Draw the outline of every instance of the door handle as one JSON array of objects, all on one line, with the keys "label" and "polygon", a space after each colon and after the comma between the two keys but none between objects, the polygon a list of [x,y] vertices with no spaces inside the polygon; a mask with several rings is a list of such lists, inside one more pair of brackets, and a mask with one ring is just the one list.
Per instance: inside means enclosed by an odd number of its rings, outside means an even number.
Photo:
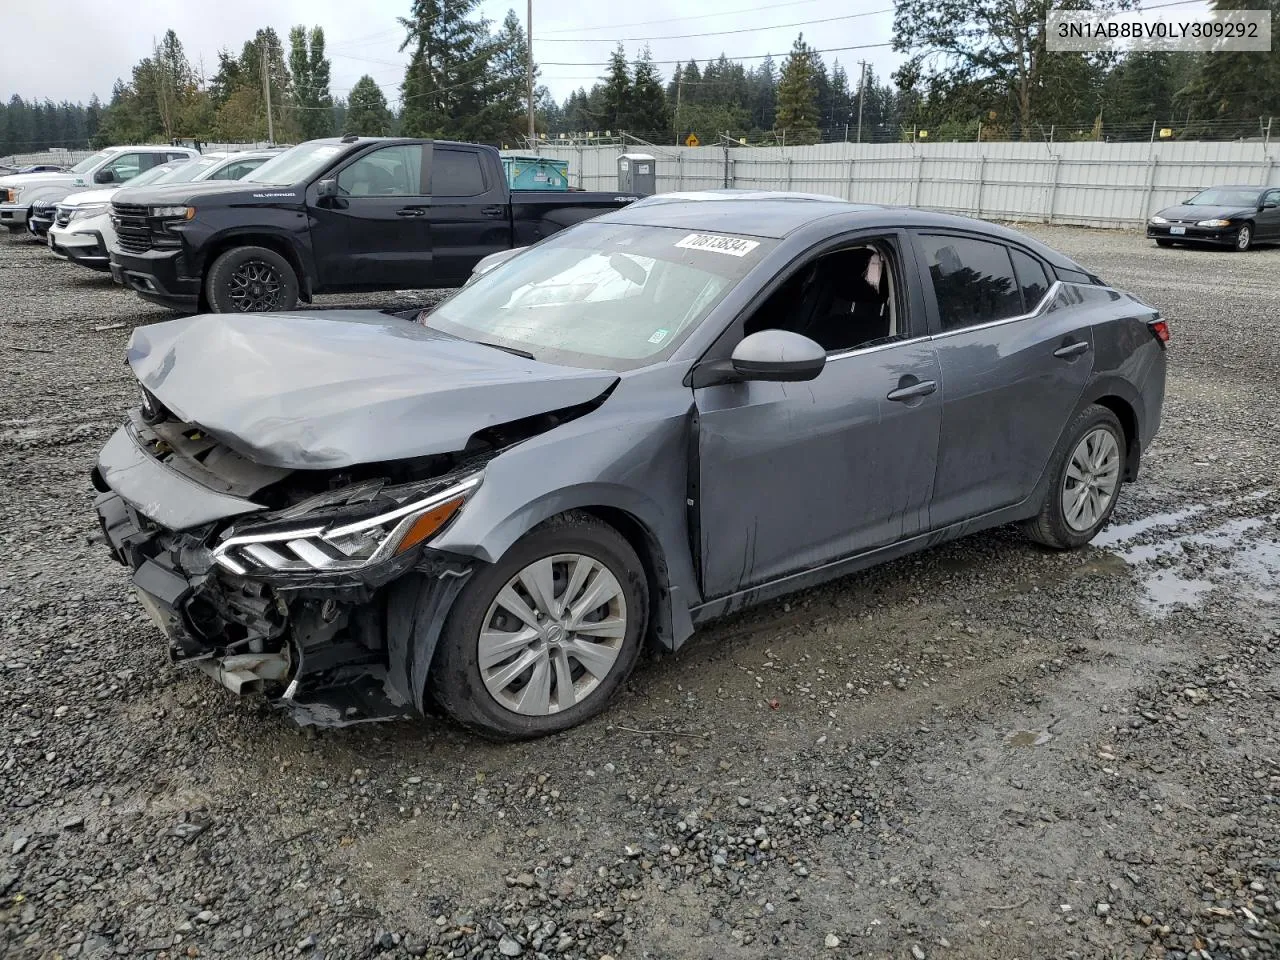
[{"label": "door handle", "polygon": [[481,214],[487,217],[501,217],[505,212],[505,207],[498,205],[491,205],[481,209]]},{"label": "door handle", "polygon": [[[888,400],[898,402],[905,402],[924,397],[933,393],[937,390],[936,380],[917,380],[913,377],[903,377],[898,388],[891,391],[886,395]],[[913,382],[903,382],[909,380]]]},{"label": "door handle", "polygon": [[421,207],[406,207],[396,211],[396,215],[402,217],[419,217],[426,215],[426,210]]},{"label": "door handle", "polygon": [[1082,355],[1090,349],[1090,344],[1086,341],[1077,341],[1062,346],[1054,351],[1053,355],[1058,358],[1070,360]]}]

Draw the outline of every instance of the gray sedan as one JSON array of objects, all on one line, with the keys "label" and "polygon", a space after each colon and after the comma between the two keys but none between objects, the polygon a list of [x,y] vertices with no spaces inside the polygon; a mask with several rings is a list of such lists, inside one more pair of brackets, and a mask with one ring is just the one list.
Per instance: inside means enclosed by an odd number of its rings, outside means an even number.
[{"label": "gray sedan", "polygon": [[975,531],[1015,522],[1049,548],[1080,548],[1101,529],[1159,427],[1169,330],[1156,310],[1026,236],[978,221],[902,209],[764,199],[637,205],[568,229],[500,264],[423,316],[347,311],[186,318],[135,329],[127,357],[142,387],[142,404],[105,446],[94,474],[104,535],[179,661],[199,667],[235,691],[262,690],[300,716],[339,723],[422,711],[434,703],[474,731],[504,739],[558,732],[600,712],[627,677],[645,643],[673,652],[707,620]]}]

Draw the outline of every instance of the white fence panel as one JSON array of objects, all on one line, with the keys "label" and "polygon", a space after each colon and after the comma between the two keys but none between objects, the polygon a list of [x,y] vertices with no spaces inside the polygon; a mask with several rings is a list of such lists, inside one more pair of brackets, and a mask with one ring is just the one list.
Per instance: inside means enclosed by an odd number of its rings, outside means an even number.
[{"label": "white fence panel", "polygon": [[589,190],[616,190],[618,157],[624,152],[648,152],[656,157],[657,188],[661,192],[729,187],[827,194],[857,202],[913,206],[988,218],[1111,227],[1140,226],[1150,214],[1213,184],[1280,185],[1280,164],[1274,143],[1252,142],[1106,143],[1091,142],[909,143],[871,144],[839,143],[792,147],[633,147],[547,146],[540,153],[569,162],[571,183]]}]

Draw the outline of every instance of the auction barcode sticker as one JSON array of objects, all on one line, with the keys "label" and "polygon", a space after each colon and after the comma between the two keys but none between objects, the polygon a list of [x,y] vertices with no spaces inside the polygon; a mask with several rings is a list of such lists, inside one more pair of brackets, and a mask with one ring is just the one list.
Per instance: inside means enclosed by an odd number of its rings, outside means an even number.
[{"label": "auction barcode sticker", "polygon": [[731,236],[702,234],[695,233],[686,236],[674,245],[678,248],[714,252],[739,257],[746,256],[759,246],[759,242]]}]

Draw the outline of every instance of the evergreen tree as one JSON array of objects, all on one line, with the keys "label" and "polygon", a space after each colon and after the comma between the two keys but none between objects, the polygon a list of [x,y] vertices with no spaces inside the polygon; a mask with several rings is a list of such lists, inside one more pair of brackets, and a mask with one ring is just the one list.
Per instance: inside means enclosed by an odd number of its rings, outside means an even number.
[{"label": "evergreen tree", "polygon": [[810,144],[819,142],[817,91],[812,51],[804,41],[802,33],[797,38],[781,72],[777,96],[776,128],[786,144]]},{"label": "evergreen tree", "polygon": [[490,92],[488,74],[496,49],[488,30],[488,22],[474,14],[480,0],[413,0],[410,17],[399,19],[407,35],[400,48],[412,51],[402,87],[401,133],[411,136],[493,140],[479,123]]},{"label": "evergreen tree", "polygon": [[753,132],[760,132],[772,130],[775,124],[777,84],[777,71],[772,57],[765,57],[763,61],[753,70],[749,78],[750,100],[750,124]]},{"label": "evergreen tree", "polygon": [[356,134],[362,136],[385,136],[391,134],[392,120],[384,94],[372,77],[366,74],[359,79],[349,93],[342,130],[344,134]]},{"label": "evergreen tree", "polygon": [[671,114],[658,71],[652,61],[652,55],[647,45],[641,52],[634,65],[634,76],[629,106],[625,114],[623,126],[637,136],[654,140],[667,135],[671,129]]},{"label": "evergreen tree", "polygon": [[322,27],[314,27],[308,32],[302,25],[291,28],[289,63],[293,81],[294,97],[297,108],[296,121],[300,136],[304,139],[313,139],[333,135],[333,100],[330,91],[330,62],[325,55],[325,38]]},{"label": "evergreen tree", "polygon": [[612,133],[617,134],[623,127],[629,111],[629,106],[632,95],[632,82],[626,57],[623,47],[620,43],[610,56],[607,73],[601,89],[602,124]]},{"label": "evergreen tree", "polygon": [[1209,133],[1215,136],[1257,136],[1261,119],[1280,114],[1280,22],[1280,0],[1262,0],[1261,6],[1254,0],[1214,0],[1213,7],[1216,12],[1251,9],[1271,9],[1271,52],[1216,52],[1200,55],[1197,72],[1186,88],[1178,93],[1178,103],[1191,120],[1207,122],[1201,129],[1192,128],[1188,134]]},{"label": "evergreen tree", "polygon": [[[515,141],[527,135],[528,83],[528,42],[524,25],[513,9],[509,10],[493,43],[494,50],[491,67],[487,77],[489,92],[483,118],[484,123],[502,141]],[[537,74],[535,65],[535,84]]]}]

